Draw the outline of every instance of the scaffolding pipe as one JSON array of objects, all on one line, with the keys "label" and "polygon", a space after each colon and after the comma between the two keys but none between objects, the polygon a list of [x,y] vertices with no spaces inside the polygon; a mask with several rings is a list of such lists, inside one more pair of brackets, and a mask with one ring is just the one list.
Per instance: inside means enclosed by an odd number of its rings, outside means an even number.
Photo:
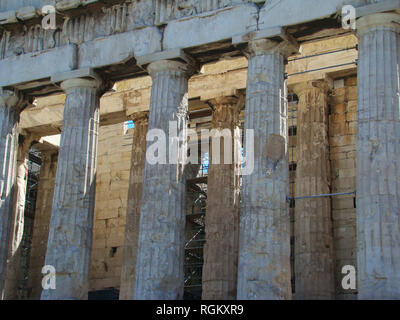
[{"label": "scaffolding pipe", "polygon": [[352,62],[336,65],[325,67],[315,69],[299,72],[294,73],[290,74],[285,73],[285,79],[286,79],[291,76],[299,75],[307,73],[315,72],[316,71],[320,71],[333,68],[345,66],[354,64],[357,65],[357,61]]},{"label": "scaffolding pipe", "polygon": [[305,59],[320,56],[335,53],[352,50],[354,49],[358,50],[358,45],[348,48],[346,48],[330,51],[317,54],[301,57],[290,59],[289,58],[288,62],[291,62]]},{"label": "scaffolding pipe", "polygon": [[296,197],[292,198],[288,197],[287,198],[288,201],[295,200],[307,199],[314,198],[326,197],[335,196],[348,195],[352,194],[356,194],[356,191],[351,191],[353,192],[334,193],[326,194],[315,195],[305,196]]}]

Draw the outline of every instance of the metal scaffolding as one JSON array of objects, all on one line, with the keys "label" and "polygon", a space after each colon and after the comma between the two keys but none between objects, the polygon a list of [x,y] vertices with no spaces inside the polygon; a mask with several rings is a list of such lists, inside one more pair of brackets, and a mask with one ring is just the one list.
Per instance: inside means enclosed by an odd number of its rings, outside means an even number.
[{"label": "metal scaffolding", "polygon": [[186,218],[186,232],[184,268],[184,300],[200,300],[202,293],[202,280],[203,258],[203,250],[205,242],[205,220],[207,197],[207,186],[208,164],[202,164],[197,177],[187,181],[187,191],[186,195],[187,199],[188,207]]}]

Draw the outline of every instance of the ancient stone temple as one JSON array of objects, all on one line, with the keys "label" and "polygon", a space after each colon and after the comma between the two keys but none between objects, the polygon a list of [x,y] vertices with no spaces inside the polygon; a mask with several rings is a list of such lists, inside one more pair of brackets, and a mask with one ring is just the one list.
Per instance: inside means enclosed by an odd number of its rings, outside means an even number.
[{"label": "ancient stone temple", "polygon": [[0,299],[53,299],[70,300],[103,299],[137,300],[150,299],[400,299],[400,1],[394,0],[29,0],[0,0]]}]

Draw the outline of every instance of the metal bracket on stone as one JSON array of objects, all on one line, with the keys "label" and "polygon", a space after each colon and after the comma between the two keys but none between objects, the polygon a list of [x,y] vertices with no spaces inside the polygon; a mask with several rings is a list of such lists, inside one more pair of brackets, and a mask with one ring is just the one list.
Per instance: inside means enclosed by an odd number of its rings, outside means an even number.
[{"label": "metal bracket on stone", "polygon": [[200,69],[199,63],[192,57],[184,52],[182,49],[172,49],[170,50],[157,52],[152,54],[141,56],[135,56],[136,64],[145,70],[150,63],[162,60],[169,60],[187,63],[193,67],[197,73]]}]

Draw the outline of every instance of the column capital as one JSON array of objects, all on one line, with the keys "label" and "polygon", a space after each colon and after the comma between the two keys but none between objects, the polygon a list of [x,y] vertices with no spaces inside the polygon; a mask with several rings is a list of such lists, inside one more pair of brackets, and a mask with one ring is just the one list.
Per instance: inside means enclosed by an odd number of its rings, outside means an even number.
[{"label": "column capital", "polygon": [[316,90],[321,91],[325,93],[327,93],[329,89],[329,86],[327,82],[323,80],[309,80],[311,81],[306,81],[299,83],[294,84],[289,87],[295,92],[297,96],[299,96],[303,93],[312,90]]},{"label": "column capital", "polygon": [[136,112],[130,115],[129,114],[129,119],[133,121],[135,123],[140,123],[145,122],[143,123],[148,123],[149,113],[148,111],[143,111],[141,112]]},{"label": "column capital", "polygon": [[41,151],[41,158],[42,162],[46,162],[50,160],[54,153],[54,151],[46,150],[48,151]]},{"label": "column capital", "polygon": [[91,68],[79,69],[63,73],[53,75],[50,80],[54,83],[60,83],[62,88],[65,92],[72,89],[79,88],[96,88],[100,96],[113,87],[113,81],[108,80],[104,79],[97,73]]},{"label": "column capital", "polygon": [[21,135],[22,137],[21,141],[19,138],[19,144],[21,149],[22,157],[26,157],[25,156],[29,151],[34,141],[39,141],[41,137],[40,135],[26,132],[21,133],[23,134],[20,133],[20,137]]},{"label": "column capital", "polygon": [[19,92],[11,90],[4,90],[0,88],[0,108],[1,106],[10,107],[15,107],[23,101],[23,97],[22,96]]},{"label": "column capital", "polygon": [[[40,150],[41,156],[42,165],[46,165],[52,163],[50,162],[55,161],[56,164],[59,151],[58,149],[43,149],[45,150]],[[41,142],[37,143],[40,144]],[[56,167],[55,168],[56,170]]]},{"label": "column capital", "polygon": [[61,88],[66,92],[73,89],[78,88],[92,88],[96,89],[100,88],[100,87],[102,83],[97,79],[72,78],[74,79],[68,79],[61,82]]},{"label": "column capital", "polygon": [[240,98],[233,96],[226,96],[224,97],[219,97],[211,99],[208,102],[214,107],[212,117],[212,122],[214,127],[221,127],[228,128],[232,126],[239,126],[239,120],[240,108],[239,104]]},{"label": "column capital", "polygon": [[362,35],[372,29],[378,27],[392,28],[393,29],[400,33],[400,14],[396,13],[378,13],[362,17],[357,20],[357,29],[356,31],[358,36]]},{"label": "column capital", "polygon": [[147,70],[151,77],[160,72],[181,72],[185,74],[189,77],[193,74],[195,70],[193,66],[187,63],[171,60],[160,60],[158,61],[152,62],[147,66]]},{"label": "column capital", "polygon": [[275,41],[268,39],[260,39],[256,40],[249,41],[247,51],[248,56],[254,56],[268,54],[273,52],[277,52],[286,58],[294,53],[298,52],[298,47],[291,42],[286,40],[281,42]]},{"label": "column capital", "polygon": [[232,107],[236,105],[238,103],[239,99],[238,97],[232,96],[223,96],[219,97],[213,98],[207,101],[214,107],[225,106]]}]

